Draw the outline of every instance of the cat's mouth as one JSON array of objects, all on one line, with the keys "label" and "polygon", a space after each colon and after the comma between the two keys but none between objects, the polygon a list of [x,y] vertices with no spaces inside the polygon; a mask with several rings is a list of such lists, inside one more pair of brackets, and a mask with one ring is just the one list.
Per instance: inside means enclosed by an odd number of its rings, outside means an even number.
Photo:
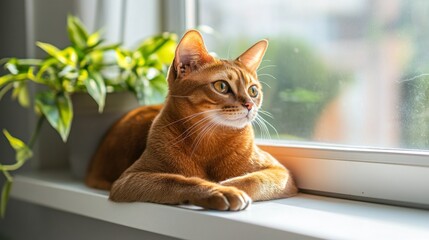
[{"label": "cat's mouth", "polygon": [[218,124],[231,127],[240,129],[245,127],[250,124],[255,119],[256,115],[256,111],[252,110],[253,111],[243,110],[238,110],[234,111],[224,111],[215,119]]}]

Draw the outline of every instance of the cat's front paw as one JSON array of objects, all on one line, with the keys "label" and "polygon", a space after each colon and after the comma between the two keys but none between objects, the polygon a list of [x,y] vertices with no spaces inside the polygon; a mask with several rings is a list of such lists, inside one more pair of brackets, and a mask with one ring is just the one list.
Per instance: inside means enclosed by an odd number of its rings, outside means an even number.
[{"label": "cat's front paw", "polygon": [[223,187],[218,187],[211,190],[208,195],[197,199],[193,201],[193,204],[204,208],[217,210],[228,211],[236,211],[243,210],[250,206],[252,200],[245,192],[234,187],[227,187],[221,186]]}]

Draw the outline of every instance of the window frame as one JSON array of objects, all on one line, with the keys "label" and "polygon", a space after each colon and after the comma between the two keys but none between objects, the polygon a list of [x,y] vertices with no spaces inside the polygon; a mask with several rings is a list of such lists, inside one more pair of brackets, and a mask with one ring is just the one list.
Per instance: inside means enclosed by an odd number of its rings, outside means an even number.
[{"label": "window frame", "polygon": [[425,190],[424,183],[429,181],[429,153],[423,152],[362,148],[345,147],[304,144],[282,141],[276,143],[257,140],[258,146],[271,154],[291,170],[301,191],[314,194],[342,198],[417,208],[429,209],[429,191]]},{"label": "window frame", "polygon": [[[429,151],[424,151],[404,149],[392,149],[372,148],[318,143],[314,142],[301,142],[281,140],[277,141],[270,141],[257,139],[256,143],[262,149],[270,153],[283,164],[290,169],[301,191],[314,194],[388,204],[418,208],[429,209],[429,190],[425,190],[424,183],[429,181]],[[174,21],[175,26],[169,25],[163,26],[167,29],[182,33],[187,28],[196,28],[199,23],[199,0],[184,0],[177,2],[172,5],[166,0],[165,9],[170,14],[175,7],[174,19],[181,19],[179,24]],[[189,19],[195,19],[195,25],[189,22]],[[186,16],[192,14],[194,16]]]}]

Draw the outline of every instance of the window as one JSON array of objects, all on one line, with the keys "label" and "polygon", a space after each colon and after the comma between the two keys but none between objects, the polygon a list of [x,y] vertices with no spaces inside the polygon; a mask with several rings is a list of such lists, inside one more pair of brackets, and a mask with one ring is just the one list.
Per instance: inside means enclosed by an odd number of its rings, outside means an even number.
[{"label": "window", "polygon": [[197,19],[197,25],[202,31],[209,49],[222,58],[234,58],[261,38],[269,38],[270,45],[258,74],[263,83],[265,95],[263,109],[271,113],[272,118],[266,114],[261,115],[268,121],[267,128],[255,126],[262,145],[291,168],[297,177],[300,187],[309,190],[394,202],[403,202],[417,206],[429,207],[429,192],[425,191],[424,182],[428,180],[429,168],[429,61],[427,51],[429,47],[428,2],[399,0],[393,2],[352,0],[336,2],[321,0],[306,2],[295,0],[283,0],[215,1],[202,0],[198,1],[187,1],[187,5],[197,6],[195,12],[187,10],[188,19]]}]

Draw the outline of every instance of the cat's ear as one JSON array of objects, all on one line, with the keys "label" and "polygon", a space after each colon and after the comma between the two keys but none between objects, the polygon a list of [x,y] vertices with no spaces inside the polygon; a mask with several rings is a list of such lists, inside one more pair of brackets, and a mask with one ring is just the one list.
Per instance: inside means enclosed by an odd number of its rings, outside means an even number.
[{"label": "cat's ear", "polygon": [[177,74],[182,77],[186,75],[190,72],[195,70],[201,66],[207,63],[214,61],[214,58],[210,55],[206,49],[203,39],[201,35],[197,30],[191,30],[185,33],[185,34],[179,43],[176,49],[174,63],[174,68]]},{"label": "cat's ear", "polygon": [[243,64],[251,71],[256,71],[260,64],[262,60],[268,46],[268,41],[264,39],[258,42],[251,47],[237,58],[237,60],[241,62]]}]

